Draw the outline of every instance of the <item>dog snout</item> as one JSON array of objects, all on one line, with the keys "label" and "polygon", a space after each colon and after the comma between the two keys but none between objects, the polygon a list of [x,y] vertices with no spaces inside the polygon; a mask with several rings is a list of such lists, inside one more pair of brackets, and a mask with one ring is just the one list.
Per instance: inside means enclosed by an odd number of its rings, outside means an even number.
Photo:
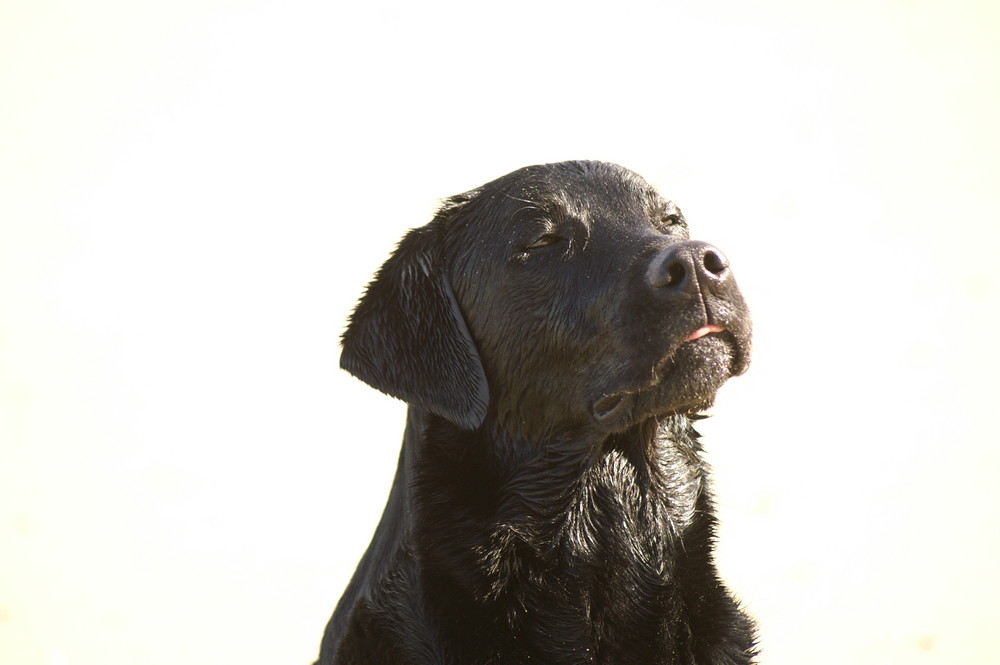
[{"label": "dog snout", "polygon": [[730,276],[729,260],[719,249],[708,243],[699,241],[688,241],[674,244],[656,254],[650,262],[647,273],[647,279],[654,288],[677,293],[698,291],[701,285],[712,287],[728,280]]}]

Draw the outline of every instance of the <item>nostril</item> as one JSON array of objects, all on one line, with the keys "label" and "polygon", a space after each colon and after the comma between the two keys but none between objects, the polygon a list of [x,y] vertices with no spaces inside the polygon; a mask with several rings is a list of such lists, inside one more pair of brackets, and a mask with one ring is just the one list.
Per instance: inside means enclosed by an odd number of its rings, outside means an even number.
[{"label": "nostril", "polygon": [[678,261],[674,261],[667,267],[666,278],[661,286],[668,287],[676,285],[682,282],[686,275],[686,271],[682,262]]},{"label": "nostril", "polygon": [[703,256],[703,265],[711,274],[720,275],[730,266],[728,260],[720,251],[713,249],[708,249]]},{"label": "nostril", "polygon": [[647,272],[647,279],[654,288],[673,290],[683,290],[687,288],[693,277],[698,271],[697,266],[692,262],[693,258],[689,252],[685,251],[683,245],[676,245],[665,250],[653,258]]}]

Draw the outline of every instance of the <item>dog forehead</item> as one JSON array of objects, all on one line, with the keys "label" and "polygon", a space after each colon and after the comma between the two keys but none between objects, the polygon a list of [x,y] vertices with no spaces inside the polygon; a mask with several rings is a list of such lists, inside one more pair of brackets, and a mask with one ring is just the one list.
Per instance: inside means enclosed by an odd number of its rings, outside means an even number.
[{"label": "dog forehead", "polygon": [[652,214],[661,214],[666,206],[671,206],[642,177],[616,165],[598,162],[568,162],[523,168],[452,199],[458,223],[452,229],[467,240],[477,240],[481,242],[509,240],[522,230],[530,231],[540,227],[557,226],[565,222],[575,222],[588,226],[619,225]]},{"label": "dog forehead", "polygon": [[[638,175],[617,165],[600,162],[566,162],[522,169],[509,175],[509,180],[502,178],[494,183],[503,188],[508,197],[532,202],[538,206],[555,208],[559,211],[581,217],[599,210],[644,203],[657,195],[650,185]],[[490,191],[487,185],[483,193]]]}]

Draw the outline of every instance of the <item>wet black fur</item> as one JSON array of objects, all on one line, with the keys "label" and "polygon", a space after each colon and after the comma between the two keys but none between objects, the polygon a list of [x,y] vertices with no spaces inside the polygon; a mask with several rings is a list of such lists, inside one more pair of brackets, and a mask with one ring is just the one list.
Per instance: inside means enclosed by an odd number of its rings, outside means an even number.
[{"label": "wet black fur", "polygon": [[[407,234],[365,292],[344,335],[342,366],[369,384],[410,404],[398,470],[385,511],[370,546],[327,626],[318,663],[325,665],[728,664],[753,661],[754,628],[719,580],[711,557],[715,520],[698,436],[690,424],[728,377],[746,371],[750,347],[750,319],[724,256],[709,245],[690,241],[684,216],[638,176],[620,167],[598,162],[568,162],[528,167],[449,200],[430,223]],[[709,324],[713,333],[688,342],[689,334]]]}]

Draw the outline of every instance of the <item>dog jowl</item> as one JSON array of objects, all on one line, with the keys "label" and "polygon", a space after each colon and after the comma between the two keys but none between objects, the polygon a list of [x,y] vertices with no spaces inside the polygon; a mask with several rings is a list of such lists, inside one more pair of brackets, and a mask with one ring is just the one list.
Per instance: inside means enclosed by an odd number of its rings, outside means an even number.
[{"label": "dog jowl", "polygon": [[594,663],[693,664],[750,663],[754,654],[754,627],[721,582],[711,558],[715,521],[698,435],[691,426],[726,380],[748,369],[751,321],[728,259],[717,247],[692,238],[681,210],[633,172],[602,162],[566,162],[524,168],[446,201],[432,221],[408,233],[362,295],[343,337],[342,366],[369,385],[410,404],[396,478],[376,533],[328,624],[318,662],[325,664],[433,663],[462,665]]}]

